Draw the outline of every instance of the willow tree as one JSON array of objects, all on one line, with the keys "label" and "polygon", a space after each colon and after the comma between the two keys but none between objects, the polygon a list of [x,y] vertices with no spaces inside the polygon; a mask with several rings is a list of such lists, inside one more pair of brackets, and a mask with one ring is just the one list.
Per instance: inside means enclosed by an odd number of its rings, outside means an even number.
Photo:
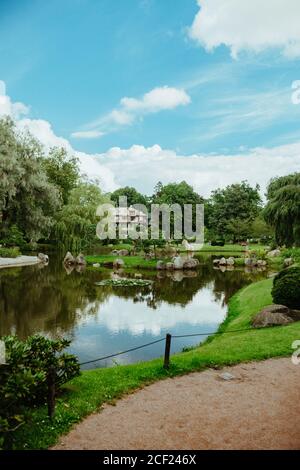
[{"label": "willow tree", "polygon": [[97,184],[86,181],[81,181],[69,194],[68,204],[64,205],[57,215],[53,232],[53,236],[59,243],[61,247],[72,250],[79,251],[86,249],[96,241],[96,226],[98,221],[96,215],[96,209],[101,203],[109,202],[109,198],[103,193]]},{"label": "willow tree", "polygon": [[0,238],[5,237],[13,227],[17,228],[22,232],[26,239],[36,241],[42,237],[47,237],[51,229],[54,215],[61,205],[61,198],[58,189],[49,181],[40,161],[43,154],[40,144],[29,134],[21,135],[17,133],[13,121],[9,119],[2,119],[0,123]]},{"label": "willow tree", "polygon": [[294,245],[300,246],[300,173],[296,173],[294,174],[273,179],[268,186],[267,195],[268,202],[265,208],[264,213],[265,220],[275,229],[275,235],[276,241],[280,246],[285,244],[288,248]]}]

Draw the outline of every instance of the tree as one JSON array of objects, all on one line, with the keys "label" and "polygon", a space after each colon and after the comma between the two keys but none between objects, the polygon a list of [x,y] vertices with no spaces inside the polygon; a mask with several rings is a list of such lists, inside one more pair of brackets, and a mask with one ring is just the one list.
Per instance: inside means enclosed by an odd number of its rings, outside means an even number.
[{"label": "tree", "polygon": [[[170,206],[174,204],[178,204],[181,208],[183,213],[184,204],[188,204],[192,205],[192,221],[193,229],[195,229],[196,211],[196,204],[204,204],[204,198],[194,191],[193,187],[184,181],[183,181],[179,183],[171,183],[164,185],[160,182],[158,182],[154,189],[154,193],[151,199],[152,203],[160,205],[162,204],[166,204]],[[174,231],[174,217],[171,213],[171,235]]]},{"label": "tree", "polygon": [[67,248],[77,250],[81,250],[89,246],[96,241],[96,228],[97,222],[96,211],[98,206],[103,203],[110,202],[109,198],[105,195],[103,195],[98,185],[86,181],[80,183],[70,192],[68,204],[64,205],[58,214],[53,233],[54,238],[59,240],[62,245]]},{"label": "tree", "polygon": [[117,190],[113,192],[110,196],[111,200],[117,204],[118,204],[119,200],[119,197],[124,196],[128,197],[127,198],[127,203],[128,207],[133,205],[136,204],[141,204],[146,206],[147,207],[148,206],[148,202],[147,197],[137,191],[135,188],[126,186],[127,187],[117,189]]},{"label": "tree", "polygon": [[13,122],[9,119],[0,120],[0,217],[1,221],[0,236],[4,237],[9,233],[10,227],[15,226],[22,232],[27,239],[36,241],[42,237],[48,237],[53,221],[53,216],[60,207],[61,201],[59,192],[55,186],[49,182],[40,162],[42,151],[40,144],[28,134],[22,135],[17,135]]},{"label": "tree", "polygon": [[57,148],[53,147],[50,151],[47,157],[41,159],[41,163],[47,175],[49,181],[57,187],[61,194],[64,205],[67,203],[71,190],[77,185],[80,176],[79,174],[78,159],[73,156],[69,156],[67,152],[64,148]]},{"label": "tree", "polygon": [[295,245],[300,247],[300,173],[294,173],[294,174],[282,177],[272,179],[267,190],[267,196],[268,202],[265,208],[264,213],[265,220],[275,229],[275,234],[276,242],[280,245],[284,244],[288,247]]},{"label": "tree", "polygon": [[245,180],[241,183],[228,186],[224,189],[218,189],[213,191],[211,199],[211,211],[209,223],[212,230],[216,236],[224,237],[232,237],[234,241],[241,236],[246,236],[245,228],[250,226],[253,221],[258,214],[261,206],[261,199],[259,193],[259,186],[257,185],[253,189]]}]

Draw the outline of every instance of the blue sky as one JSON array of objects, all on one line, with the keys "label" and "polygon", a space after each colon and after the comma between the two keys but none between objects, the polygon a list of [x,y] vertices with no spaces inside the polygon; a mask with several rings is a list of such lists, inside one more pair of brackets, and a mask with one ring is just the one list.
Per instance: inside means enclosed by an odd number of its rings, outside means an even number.
[{"label": "blue sky", "polygon": [[[208,157],[212,155],[233,157],[243,154],[252,154],[255,147],[272,148],[284,145],[293,145],[300,141],[300,107],[291,102],[291,83],[300,78],[300,60],[298,26],[293,24],[300,12],[296,0],[275,0],[274,8],[268,10],[269,0],[247,2],[250,11],[243,11],[245,2],[236,3],[234,10],[220,11],[221,0],[132,0],[0,0],[0,79],[6,84],[6,93],[12,103],[20,102],[28,106],[27,123],[42,120],[50,123],[53,134],[67,140],[73,150],[89,155],[103,155],[97,159],[110,171],[115,171],[113,158],[109,162],[109,149],[118,147],[124,153],[120,165],[126,167],[127,150],[135,146],[154,148],[153,159],[158,146],[166,152],[173,152],[180,157],[195,155]],[[165,180],[183,179],[182,163],[176,174],[176,158],[174,172],[165,174]],[[229,180],[216,175],[219,185],[226,184]],[[296,157],[287,171],[298,169]],[[113,175],[116,186],[127,182],[117,178]],[[232,38],[231,33],[239,20],[239,25]],[[215,28],[211,26],[212,14],[216,23]],[[256,13],[263,22],[265,16],[265,24],[256,20]],[[135,181],[128,173],[128,182]],[[278,23],[282,29],[278,35]],[[185,179],[193,181],[187,174]]]}]

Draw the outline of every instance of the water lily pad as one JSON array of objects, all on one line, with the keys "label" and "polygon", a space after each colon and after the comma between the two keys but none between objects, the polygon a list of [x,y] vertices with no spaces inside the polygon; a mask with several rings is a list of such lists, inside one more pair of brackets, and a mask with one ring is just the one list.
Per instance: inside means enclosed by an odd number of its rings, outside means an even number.
[{"label": "water lily pad", "polygon": [[149,280],[139,279],[121,278],[123,279],[107,279],[100,282],[94,283],[98,286],[104,286],[123,287],[141,287],[148,286],[152,284],[152,281]]}]

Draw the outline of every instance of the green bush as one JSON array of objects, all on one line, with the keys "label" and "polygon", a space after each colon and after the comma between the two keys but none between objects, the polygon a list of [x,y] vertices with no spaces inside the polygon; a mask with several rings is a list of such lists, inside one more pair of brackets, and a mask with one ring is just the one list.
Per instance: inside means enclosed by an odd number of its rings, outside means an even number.
[{"label": "green bush", "polygon": [[7,258],[15,258],[19,256],[20,256],[20,252],[19,248],[15,247],[14,248],[0,247],[0,257]]},{"label": "green bush", "polygon": [[294,267],[288,269],[282,270],[274,279],[273,287],[272,291],[272,295],[274,303],[281,304],[293,309],[300,309],[300,267]]},{"label": "green bush", "polygon": [[23,248],[24,248],[26,244],[23,233],[16,225],[12,225],[9,230],[8,232],[2,240],[2,243],[5,245],[15,247],[13,246],[17,246]]},{"label": "green bush", "polygon": [[0,447],[11,447],[13,440],[13,431],[26,421],[26,412],[27,408],[35,406],[38,404],[45,403],[47,395],[47,372],[52,365],[56,372],[57,386],[56,391],[63,384],[79,374],[80,368],[76,356],[60,352],[71,343],[66,340],[52,340],[39,335],[35,335],[24,341],[19,340],[16,336],[8,336],[1,339],[5,342],[6,356],[6,364],[0,367]]},{"label": "green bush", "polygon": [[211,246],[218,246],[223,247],[225,244],[225,240],[212,240],[211,242]]}]

